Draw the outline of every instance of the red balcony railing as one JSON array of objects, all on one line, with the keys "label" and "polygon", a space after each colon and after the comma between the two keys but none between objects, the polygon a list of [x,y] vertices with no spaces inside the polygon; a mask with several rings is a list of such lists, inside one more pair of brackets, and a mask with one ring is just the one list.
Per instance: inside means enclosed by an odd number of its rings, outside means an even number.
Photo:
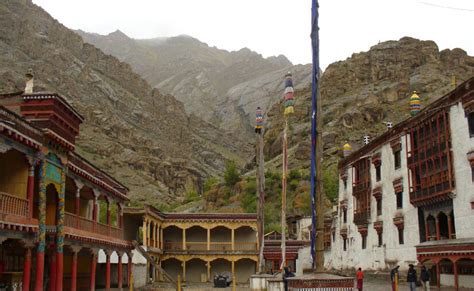
[{"label": "red balcony railing", "polygon": [[0,213],[14,215],[27,217],[28,215],[28,200],[3,192],[0,192]]},{"label": "red balcony railing", "polygon": [[93,223],[95,222],[84,217],[78,216],[71,213],[66,212],[64,222],[65,226],[82,230],[93,233],[120,239],[123,239],[123,230],[119,228],[99,223]]}]

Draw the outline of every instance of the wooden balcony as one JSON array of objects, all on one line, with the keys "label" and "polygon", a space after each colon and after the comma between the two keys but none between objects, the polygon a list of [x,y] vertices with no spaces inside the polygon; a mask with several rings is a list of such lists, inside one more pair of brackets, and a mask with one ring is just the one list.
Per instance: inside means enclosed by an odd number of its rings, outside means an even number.
[{"label": "wooden balcony", "polygon": [[123,239],[123,230],[115,227],[99,223],[95,223],[95,222],[84,217],[78,216],[71,213],[65,212],[64,226],[68,227],[81,230],[90,233],[92,237],[96,234],[107,237],[111,237],[117,239]]},{"label": "wooden balcony", "polygon": [[2,214],[20,216],[24,217],[28,217],[28,200],[3,192],[0,192],[0,213]]},{"label": "wooden balcony", "polygon": [[357,225],[368,224],[370,219],[370,208],[367,210],[363,211],[354,213],[354,223]]},{"label": "wooden balcony", "polygon": [[[230,252],[234,251],[239,252],[257,252],[257,242],[234,242],[234,248],[232,248],[232,242],[210,242],[208,250],[208,242],[186,242],[186,251],[211,252]],[[164,242],[164,251],[183,251],[183,242]]]}]

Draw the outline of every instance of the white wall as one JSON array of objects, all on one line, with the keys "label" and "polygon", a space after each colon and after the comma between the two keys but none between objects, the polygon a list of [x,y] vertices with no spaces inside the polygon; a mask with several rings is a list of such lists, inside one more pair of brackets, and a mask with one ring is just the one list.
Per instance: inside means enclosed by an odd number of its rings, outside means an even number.
[{"label": "white wall", "polygon": [[[326,262],[326,267],[339,270],[346,269],[352,269],[360,267],[365,270],[374,270],[387,269],[394,264],[399,264],[402,270],[408,269],[408,263],[416,263],[416,252],[415,245],[419,244],[418,221],[417,209],[410,204],[409,199],[408,174],[406,155],[406,138],[402,135],[401,142],[401,168],[395,169],[394,165],[394,156],[389,141],[376,151],[381,153],[381,172],[382,180],[376,183],[375,168],[371,163],[371,179],[372,189],[382,186],[382,215],[377,217],[376,202],[375,198],[371,195],[371,218],[368,225],[367,244],[366,249],[362,249],[362,239],[357,227],[353,222],[354,204],[354,198],[352,194],[352,167],[348,167],[347,189],[344,190],[343,182],[340,178],[339,201],[347,198],[348,203],[347,218],[347,251],[343,251],[343,240],[339,233],[343,226],[342,219],[342,210],[339,206],[336,224],[336,237],[331,249],[331,254]],[[394,192],[393,181],[399,178],[403,178],[403,209],[396,209],[396,196]],[[398,239],[398,230],[393,221],[394,215],[404,215],[404,244],[400,245]],[[377,233],[373,226],[376,220],[383,221],[383,245],[379,248]]]},{"label": "white wall", "polygon": [[456,196],[453,200],[453,206],[455,218],[455,226],[457,238],[463,238],[474,237],[474,229],[472,226],[472,221],[474,212],[471,208],[470,202],[474,200],[474,184],[471,177],[472,174],[470,164],[467,158],[467,153],[474,151],[474,139],[469,136],[468,122],[462,104],[458,103],[457,105],[451,107],[450,112],[451,136],[453,151],[453,161],[455,177],[456,188],[455,192]]}]

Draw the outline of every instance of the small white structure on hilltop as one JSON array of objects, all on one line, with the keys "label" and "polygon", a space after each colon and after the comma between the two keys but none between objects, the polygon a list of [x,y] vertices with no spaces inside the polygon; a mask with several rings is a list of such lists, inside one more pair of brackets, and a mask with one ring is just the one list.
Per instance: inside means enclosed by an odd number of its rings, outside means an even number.
[{"label": "small white structure on hilltop", "polygon": [[425,264],[431,272],[432,284],[474,288],[474,229],[471,224],[474,217],[474,77],[412,117],[396,125],[390,130],[341,161],[339,165],[340,171],[338,209],[333,225],[333,232],[330,259],[326,261],[326,268],[339,270],[361,268],[365,270],[387,270],[399,264],[402,272],[408,268],[408,264]]}]

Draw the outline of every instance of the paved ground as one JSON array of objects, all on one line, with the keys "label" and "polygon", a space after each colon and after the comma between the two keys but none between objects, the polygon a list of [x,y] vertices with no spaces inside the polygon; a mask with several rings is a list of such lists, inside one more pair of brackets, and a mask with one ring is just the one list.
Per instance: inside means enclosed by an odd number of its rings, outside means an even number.
[{"label": "paved ground", "polygon": [[[369,277],[364,280],[364,291],[391,291],[391,285],[389,281],[382,278],[374,277]],[[231,291],[231,288],[212,288],[212,284],[194,284],[192,285],[183,287],[183,291]],[[173,291],[173,289],[165,288],[162,286],[156,285],[142,290],[147,290]],[[455,289],[451,287],[442,287],[439,289],[435,287],[431,287],[431,291],[455,291]],[[399,291],[409,291],[409,288],[405,281],[401,283],[399,287]],[[247,284],[247,286],[238,286],[236,291],[250,291],[250,289]],[[461,288],[457,291],[473,291],[474,289]],[[423,287],[417,287],[416,291],[423,291]]]}]

